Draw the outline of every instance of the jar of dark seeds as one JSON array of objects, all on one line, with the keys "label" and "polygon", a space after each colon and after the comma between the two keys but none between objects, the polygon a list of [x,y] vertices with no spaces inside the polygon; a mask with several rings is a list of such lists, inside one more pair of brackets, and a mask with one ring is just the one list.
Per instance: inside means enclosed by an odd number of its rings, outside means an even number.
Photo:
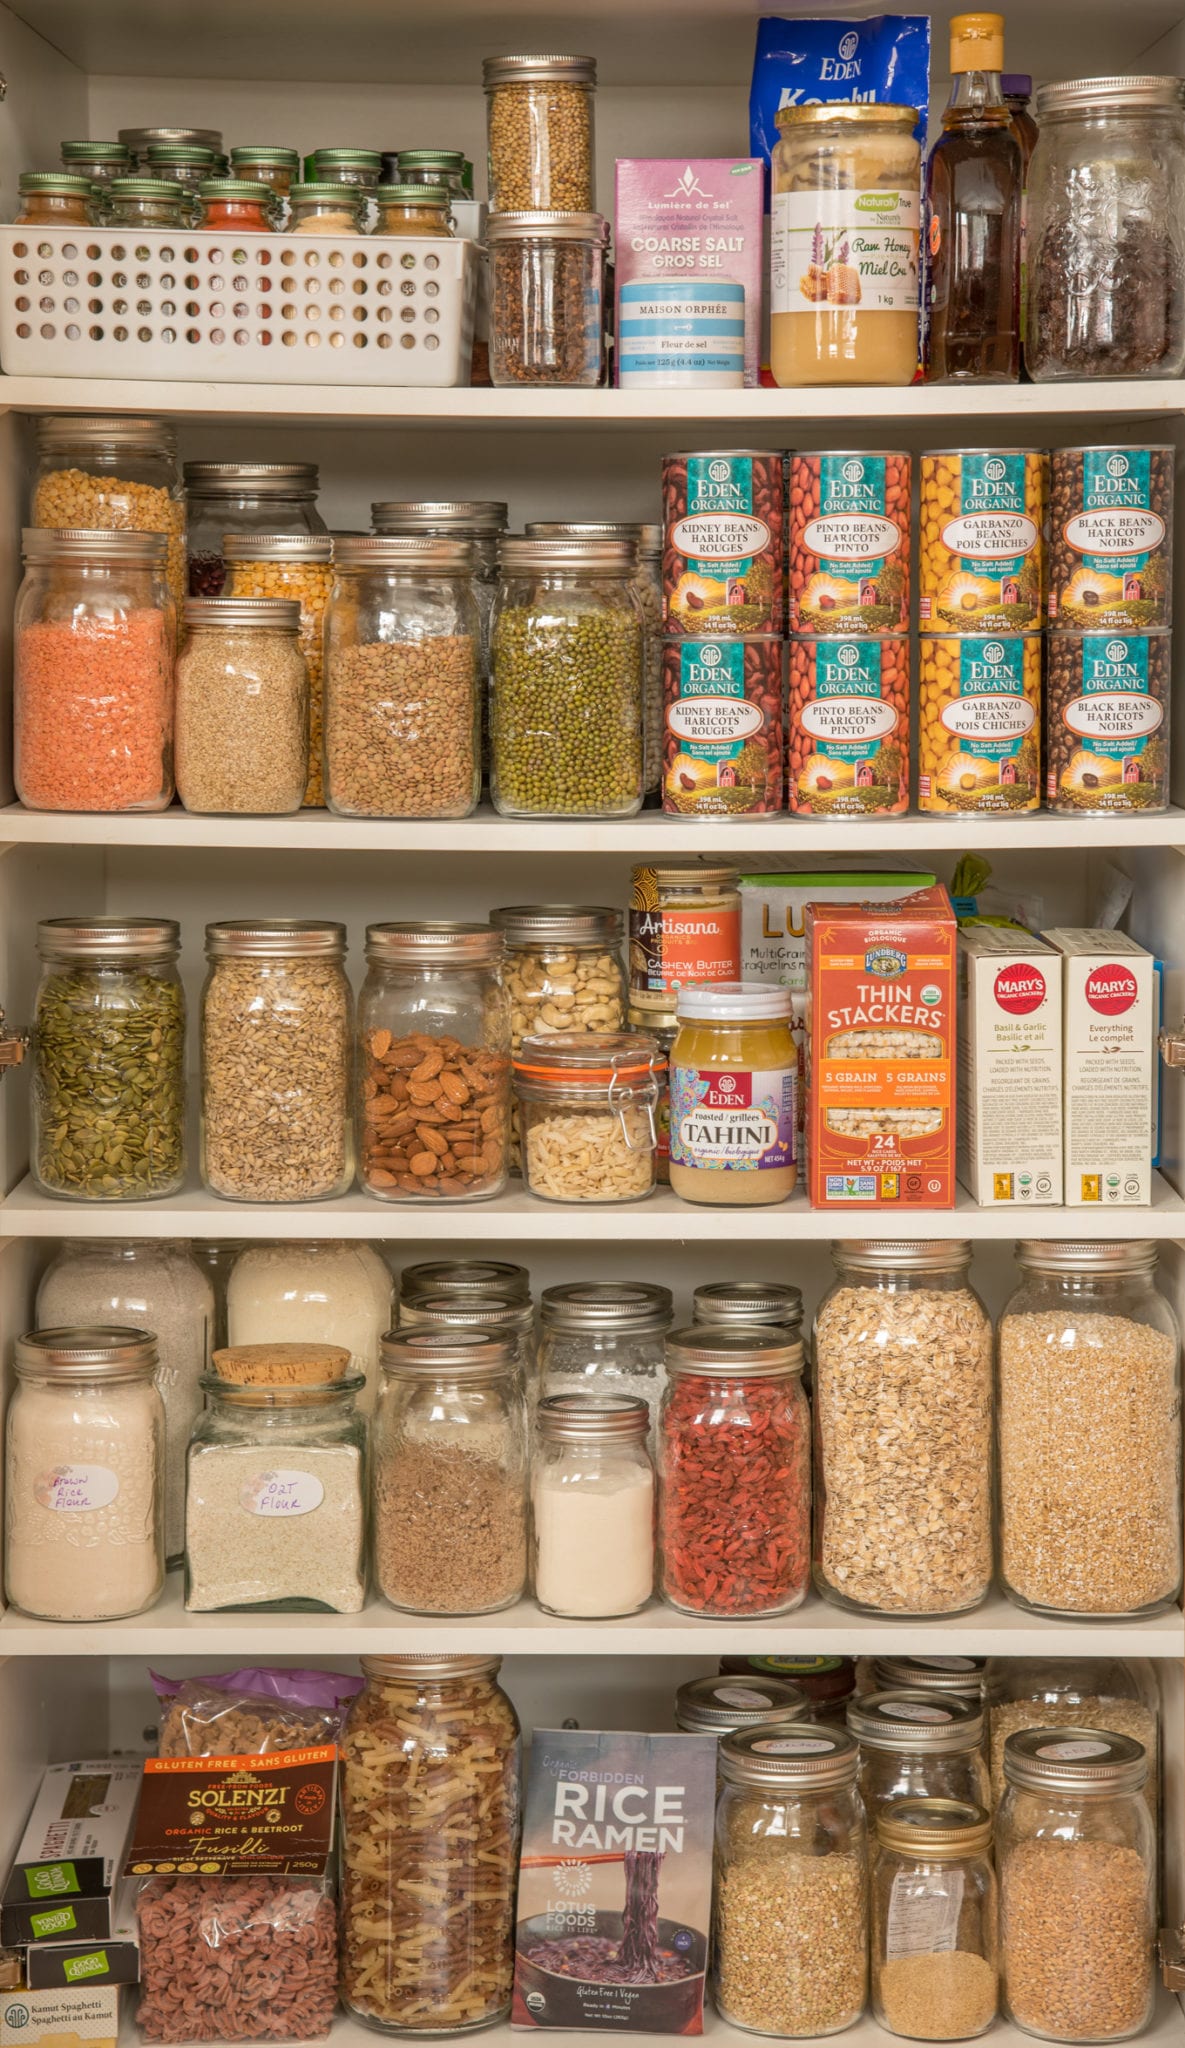
[{"label": "jar of dark seeds", "polygon": [[178,1191],[185,1173],[185,1003],[177,967],[180,928],[174,921],[143,918],[78,920],[59,917],[39,923],[37,944],[43,965],[36,1003],[32,1058],[32,1177],[42,1193],[78,1200],[123,1201],[158,1199]]},{"label": "jar of dark seeds", "polygon": [[594,387],[601,381],[607,223],[595,212],[583,211],[520,211],[491,215],[487,229],[490,276],[490,372],[493,385]]},{"label": "jar of dark seeds", "polygon": [[495,214],[531,209],[590,210],[594,204],[593,106],[597,65],[592,57],[526,55],[488,58],[483,63],[483,80],[487,98],[490,206]]}]

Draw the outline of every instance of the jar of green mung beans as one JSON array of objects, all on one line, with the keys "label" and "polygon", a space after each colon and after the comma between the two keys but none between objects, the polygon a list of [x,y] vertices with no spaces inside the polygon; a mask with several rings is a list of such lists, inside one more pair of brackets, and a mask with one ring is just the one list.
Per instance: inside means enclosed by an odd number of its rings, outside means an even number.
[{"label": "jar of green mung beans", "polygon": [[503,815],[610,818],[636,814],[643,798],[642,716],[644,623],[636,588],[637,542],[630,538],[511,538],[501,541],[491,643],[491,790],[496,809]]}]

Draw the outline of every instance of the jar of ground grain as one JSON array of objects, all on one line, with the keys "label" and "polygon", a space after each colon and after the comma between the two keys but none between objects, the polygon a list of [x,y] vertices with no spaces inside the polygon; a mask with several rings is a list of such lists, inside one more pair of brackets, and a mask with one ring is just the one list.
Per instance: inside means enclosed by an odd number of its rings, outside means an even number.
[{"label": "jar of ground grain", "polygon": [[352,1706],[340,1749],[342,1828],[341,1915],[341,1995],[348,2012],[369,2028],[394,2035],[462,2032],[504,2019],[510,2011],[514,1964],[514,1908],[520,1833],[520,1736],[513,1706],[495,1682],[500,1659],[478,1655],[363,1657],[364,1689]]},{"label": "jar of ground grain", "polygon": [[851,2026],[863,2013],[867,1983],[868,1920],[867,1907],[868,1841],[864,1810],[856,1785],[858,1754],[854,1740],[844,1731],[802,1719],[784,1728],[757,1726],[724,1736],[719,1749],[721,1787],[716,1816],[713,1991],[720,2018],[749,2032],[793,2038],[829,2035]]},{"label": "jar of ground grain", "polygon": [[288,598],[188,598],[185,609],[186,638],[176,671],[176,772],[179,798],[190,813],[280,815],[300,809],[307,775],[308,677],[299,641],[300,607]]},{"label": "jar of ground grain", "polygon": [[645,1399],[653,1426],[662,1392],[665,1337],[673,1322],[671,1290],[658,1284],[639,1282],[570,1282],[543,1289],[540,1306],[539,1378],[542,1397],[570,1393],[623,1394]]},{"label": "jar of ground grain", "polygon": [[963,1612],[985,1599],[992,1577],[992,1326],[966,1276],[972,1249],[966,1240],[840,1242],[831,1247],[839,1277],[817,1311],[814,1339],[817,1488],[821,1509],[816,1528],[816,1582],[825,1599],[856,1612],[928,1615]]},{"label": "jar of ground grain", "polygon": [[22,173],[19,178],[20,210],[14,220],[15,225],[60,226],[91,226],[97,215],[92,187],[86,178],[68,173],[45,173]]},{"label": "jar of ground grain", "polygon": [[359,1612],[366,1596],[366,1425],[354,1406],[365,1380],[350,1371],[351,1355],[344,1347],[306,1342],[241,1345],[218,1351],[203,1382],[207,1406],[195,1425],[188,1456],[186,1506],[186,1609],[195,1612],[226,1610]]},{"label": "jar of ground grain", "polygon": [[188,589],[191,596],[217,596],[223,593],[228,574],[223,539],[230,533],[254,536],[326,536],[326,528],[316,508],[320,472],[315,464],[289,463],[190,462],[185,465],[184,477],[188,506]]},{"label": "jar of ground grain", "polygon": [[534,211],[491,214],[487,224],[490,301],[490,377],[495,386],[596,387],[602,380],[607,222],[592,211]]},{"label": "jar of ground grain", "polygon": [[173,678],[175,612],[166,582],[167,542],[164,535],[66,528],[26,530],[21,540],[25,574],[17,596],[14,630],[14,779],[18,797],[29,810],[111,812],[164,810],[173,795]]},{"label": "jar of ground grain", "polygon": [[1013,1733],[1003,1748],[1006,1790],[997,1819],[1003,2014],[1026,2032],[1051,2040],[1071,2043],[1124,2041],[1141,2032],[1151,2018],[1155,1993],[1156,1839],[1143,1792],[1148,1760],[1138,1741],[1107,1731],[1062,1727]]},{"label": "jar of ground grain", "polygon": [[992,1826],[990,1814],[983,1804],[946,1798],[904,1798],[880,1813],[875,1828],[876,1848],[871,1879],[871,1961],[873,2013],[887,2031],[913,2039],[944,2041],[970,2039],[986,2031],[995,2019],[998,1996],[997,1886],[991,1858]]},{"label": "jar of ground grain", "polygon": [[649,1416],[645,1402],[635,1397],[574,1394],[545,1398],[536,1410],[536,1445],[532,1460],[532,1578],[537,1601],[544,1613],[579,1619],[619,1617],[638,1612],[651,1597],[654,1572],[654,1472],[647,1446]]},{"label": "jar of ground grain", "polygon": [[393,1606],[419,1614],[481,1614],[507,1608],[523,1595],[527,1568],[527,1407],[512,1340],[489,1331],[418,1329],[391,1331],[382,1343],[383,1382],[374,1439],[373,1539],[376,1577],[380,1592]]},{"label": "jar of ground grain", "polygon": [[868,1812],[870,1828],[874,1828],[879,1814],[896,1801],[907,1798],[959,1800],[990,1807],[990,1781],[983,1750],[984,1714],[982,1702],[902,1688],[861,1695],[848,1702],[846,1725],[861,1749],[860,1786]]},{"label": "jar of ground grain", "polygon": [[15,1388],[7,1415],[5,1511],[5,1595],[15,1608],[44,1620],[95,1622],[138,1614],[156,1602],[164,1583],[164,1408],[155,1380],[158,1363],[155,1338],[144,1330],[119,1326],[45,1328],[17,1339],[14,1355]]},{"label": "jar of ground grain", "polygon": [[1160,1611],[1178,1598],[1181,1582],[1179,1333],[1172,1308],[1156,1286],[1157,1245],[1151,1240],[1064,1242],[1024,1240],[1016,1248],[1023,1279],[1002,1316],[999,1332],[999,1433],[1002,1578],[1009,1597],[1033,1613],[1070,1617],[1135,1618]]},{"label": "jar of ground grain", "polygon": [[167,580],[178,614],[185,595],[186,510],[177,460],[176,429],[171,423],[153,418],[128,418],[45,416],[36,424],[36,460],[29,525],[36,528],[128,530],[167,537]]},{"label": "jar of ground grain", "polygon": [[591,211],[594,205],[593,107],[596,84],[596,60],[582,56],[526,55],[486,58],[483,63],[483,81],[487,99],[489,191],[491,208],[496,214],[537,208]]},{"label": "jar of ground grain", "polygon": [[309,706],[307,768],[302,802],[306,808],[324,805],[323,756],[323,621],[333,583],[333,541],[329,535],[227,533],[223,539],[223,556],[227,573],[226,594],[238,598],[292,599],[300,605],[299,642],[308,677]]},{"label": "jar of ground grain", "polygon": [[480,788],[480,623],[473,590],[474,550],[467,540],[436,537],[351,536],[336,542],[336,576],[325,624],[325,739],[326,801],[332,813],[349,817],[458,818],[476,807]]},{"label": "jar of ground grain", "polygon": [[59,919],[40,922],[36,940],[42,963],[32,1038],[30,1173],[42,1193],[78,1201],[122,1202],[159,1199],[178,1192],[185,1179],[185,1000],[178,971],[179,926],[169,919]]},{"label": "jar of ground grain", "polygon": [[380,184],[376,193],[377,218],[374,232],[379,235],[450,238],[454,235],[450,196],[446,187],[420,183],[412,184]]},{"label": "jar of ground grain", "polygon": [[209,968],[202,996],[202,1178],[213,1194],[236,1202],[293,1202],[321,1200],[345,1193],[353,1178],[350,1112],[352,1052],[352,998],[344,967],[345,931],[340,924],[300,920],[242,921],[217,922],[205,928]]},{"label": "jar of ground grain", "polygon": [[300,1240],[241,1247],[226,1285],[226,1336],[221,1340],[237,1346],[301,1340],[340,1346],[349,1353],[351,1373],[363,1375],[364,1384],[358,1395],[358,1408],[365,1416],[372,1412],[377,1398],[380,1341],[393,1319],[393,1286],[390,1270],[376,1248],[363,1242]]}]

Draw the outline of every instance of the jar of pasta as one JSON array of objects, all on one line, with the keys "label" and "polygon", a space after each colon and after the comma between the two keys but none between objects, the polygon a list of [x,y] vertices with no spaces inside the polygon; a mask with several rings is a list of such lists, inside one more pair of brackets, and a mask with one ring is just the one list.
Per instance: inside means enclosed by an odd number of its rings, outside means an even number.
[{"label": "jar of pasta", "polygon": [[528,1191],[544,1199],[565,1202],[618,1202],[640,1199],[653,1191],[659,1056],[655,1041],[639,1033],[561,1032],[523,1038],[513,1069],[522,1130],[523,1173]]},{"label": "jar of pasta", "polygon": [[309,704],[307,763],[302,803],[305,808],[324,805],[323,756],[323,625],[333,580],[333,540],[328,534],[303,534],[228,532],[223,539],[223,557],[227,573],[227,594],[237,598],[294,600],[300,607],[299,642],[307,673]]},{"label": "jar of pasta", "polygon": [[496,1682],[500,1658],[470,1654],[363,1657],[364,1689],[352,1705],[340,1747],[342,1827],[341,1918],[341,1995],[348,2012],[371,2029],[397,2035],[462,2032],[503,2020],[510,2011],[514,1957],[514,1915],[520,1831],[520,1735],[515,1710]]},{"label": "jar of pasta", "polygon": [[30,527],[81,530],[120,530],[167,537],[167,581],[178,615],[186,593],[186,508],[177,459],[176,429],[170,422],[148,417],[77,417],[54,415],[38,418]]}]

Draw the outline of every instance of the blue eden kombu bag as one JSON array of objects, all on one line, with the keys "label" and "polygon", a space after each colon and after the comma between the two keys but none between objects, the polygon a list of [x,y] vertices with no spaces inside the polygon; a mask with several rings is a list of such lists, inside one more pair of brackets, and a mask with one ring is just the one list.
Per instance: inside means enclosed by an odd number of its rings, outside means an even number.
[{"label": "blue eden kombu bag", "polygon": [[914,106],[918,111],[917,138],[924,148],[927,127],[930,49],[930,17],[886,15],[859,20],[764,17],[759,19],[750,97],[751,154],[764,160],[767,176],[771,154],[779,139],[776,116],[782,106],[847,101]]}]

